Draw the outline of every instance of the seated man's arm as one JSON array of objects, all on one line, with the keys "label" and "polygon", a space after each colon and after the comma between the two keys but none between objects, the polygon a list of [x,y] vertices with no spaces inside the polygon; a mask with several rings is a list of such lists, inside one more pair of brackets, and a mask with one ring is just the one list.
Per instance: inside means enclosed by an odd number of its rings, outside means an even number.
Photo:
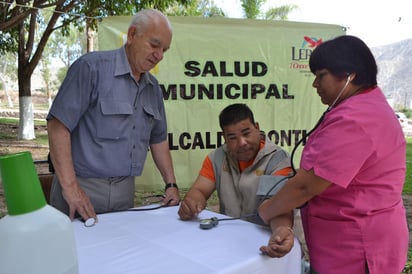
[{"label": "seated man's arm", "polygon": [[211,195],[215,190],[215,183],[209,179],[201,175],[199,175],[194,183],[185,196],[183,200],[180,205],[178,213],[182,220],[190,220],[203,210],[206,206],[207,201]]},{"label": "seated man's arm", "polygon": [[281,257],[287,254],[292,248],[294,244],[293,222],[294,218],[293,211],[276,217],[270,220],[270,225],[272,232],[272,234],[270,238],[267,246],[263,246],[260,248],[261,252],[271,257]]},{"label": "seated man's arm", "polygon": [[[271,219],[269,223],[272,233],[267,246],[262,246],[260,249],[261,252],[271,257],[282,257],[288,253],[293,247],[294,243],[294,235],[293,230],[294,214],[292,210],[291,212],[283,214],[272,219]],[[290,176],[293,171],[291,167],[287,167],[274,171],[271,176]]]}]

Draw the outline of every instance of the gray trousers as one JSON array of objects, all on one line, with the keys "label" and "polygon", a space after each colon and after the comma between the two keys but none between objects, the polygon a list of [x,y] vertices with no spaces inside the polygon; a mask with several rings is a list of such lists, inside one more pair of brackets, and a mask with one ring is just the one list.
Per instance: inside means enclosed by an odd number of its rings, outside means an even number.
[{"label": "gray trousers", "polygon": [[[124,177],[94,178],[87,178],[77,177],[77,180],[80,186],[88,196],[97,214],[106,212],[119,211],[134,207],[135,179],[133,176],[126,176]],[[69,207],[62,195],[62,189],[58,179],[57,175],[54,175],[50,195],[50,205],[56,208],[67,215],[69,215]],[[79,218],[79,215],[75,216]]]}]

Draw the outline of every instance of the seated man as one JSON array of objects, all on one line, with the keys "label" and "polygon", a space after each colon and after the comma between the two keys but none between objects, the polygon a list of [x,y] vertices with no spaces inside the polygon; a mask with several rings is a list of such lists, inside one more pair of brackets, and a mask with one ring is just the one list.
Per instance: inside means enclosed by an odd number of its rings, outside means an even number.
[{"label": "seated man", "polygon": [[[232,104],[225,108],[219,115],[219,120],[225,141],[224,145],[211,152],[205,159],[199,174],[195,182],[189,190],[181,203],[178,213],[182,220],[190,220],[206,207],[206,202],[214,191],[217,190],[220,204],[220,212],[231,217],[240,217],[252,222],[263,224],[257,214],[257,208],[262,200],[256,195],[258,188],[259,180],[262,175],[276,175],[287,176],[291,173],[290,158],[287,153],[271,141],[260,131],[258,123],[254,121],[253,113],[246,104]],[[293,246],[294,237],[292,229],[294,216],[292,212],[280,216],[269,224],[273,234],[270,241],[276,241],[279,245],[268,252],[274,256],[279,257],[285,255]]]}]

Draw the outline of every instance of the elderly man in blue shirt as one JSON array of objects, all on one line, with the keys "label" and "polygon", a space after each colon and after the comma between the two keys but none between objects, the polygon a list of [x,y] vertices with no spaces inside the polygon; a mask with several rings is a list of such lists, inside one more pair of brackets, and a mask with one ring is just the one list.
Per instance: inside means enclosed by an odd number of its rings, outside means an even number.
[{"label": "elderly man in blue shirt", "polygon": [[167,139],[167,129],[164,104],[161,90],[156,78],[148,72],[162,60],[165,52],[169,49],[172,38],[172,29],[169,21],[162,13],[153,9],[147,9],[139,12],[134,16],[127,32],[127,41],[124,46],[116,50],[89,53],[76,60],[70,68],[49,112],[47,119],[50,153],[55,172],[50,199],[50,204],[73,218],[78,214],[85,220],[93,218],[97,221],[96,213],[123,210],[134,206],[134,176],[141,175],[146,157],[149,149],[165,183],[165,197],[163,202],[172,205],[178,204],[180,200]]}]

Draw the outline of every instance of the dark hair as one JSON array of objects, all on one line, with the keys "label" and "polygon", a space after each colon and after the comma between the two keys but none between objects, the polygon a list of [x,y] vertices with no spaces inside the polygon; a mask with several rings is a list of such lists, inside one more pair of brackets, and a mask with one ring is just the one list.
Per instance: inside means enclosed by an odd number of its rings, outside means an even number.
[{"label": "dark hair", "polygon": [[362,86],[364,88],[377,85],[377,65],[374,56],[366,44],[358,38],[354,36],[344,35],[324,42],[317,47],[311,54],[309,62],[310,70],[314,75],[317,70],[326,69],[333,74],[339,77],[345,78],[351,73],[357,73],[352,83]]},{"label": "dark hair", "polygon": [[237,123],[246,119],[249,119],[253,124],[255,123],[253,114],[249,107],[245,104],[237,103],[228,106],[222,110],[219,116],[219,123],[222,130],[223,130],[223,127],[229,125]]}]

